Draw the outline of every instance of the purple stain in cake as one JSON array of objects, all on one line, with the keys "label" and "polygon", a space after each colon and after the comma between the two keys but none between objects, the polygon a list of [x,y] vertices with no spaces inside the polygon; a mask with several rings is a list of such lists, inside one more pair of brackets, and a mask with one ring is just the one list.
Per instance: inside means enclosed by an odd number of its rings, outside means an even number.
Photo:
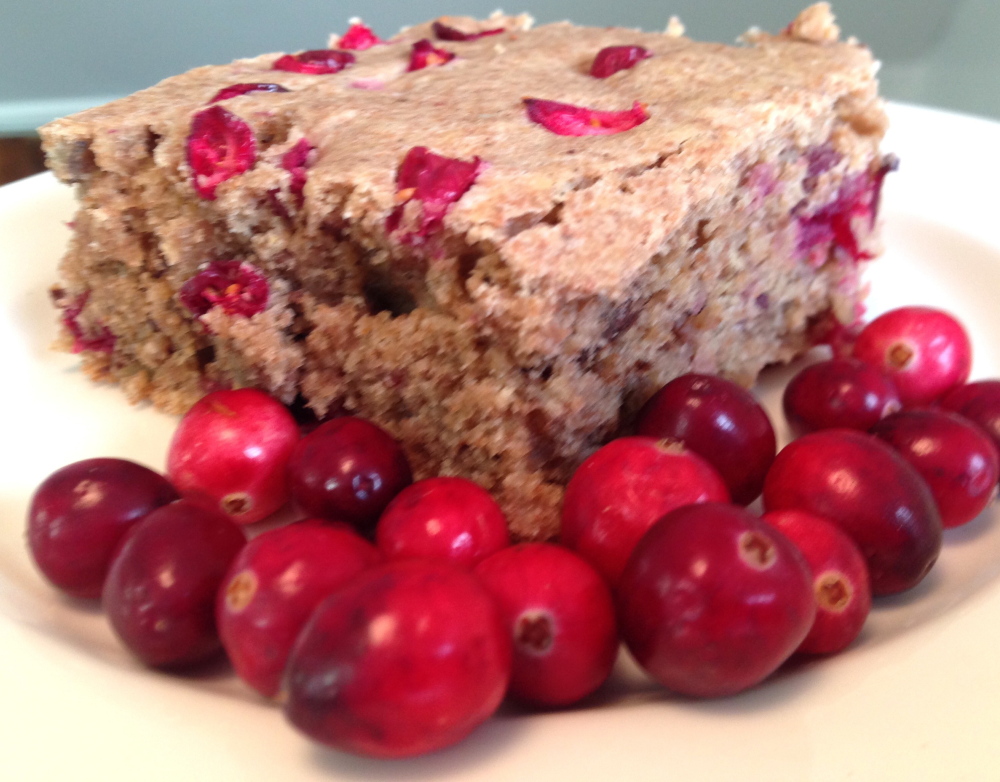
[{"label": "purple stain in cake", "polygon": [[434,34],[439,40],[454,41],[473,41],[485,37],[501,34],[505,32],[505,28],[497,28],[479,31],[474,33],[465,33],[455,28],[438,21],[432,23],[432,30]]},{"label": "purple stain in cake", "polygon": [[207,267],[183,284],[178,293],[179,302],[196,316],[200,317],[216,306],[221,307],[225,314],[250,317],[264,310],[269,298],[268,283],[262,273],[249,263],[236,260],[217,260],[211,262]]},{"label": "purple stain in cake", "polygon": [[807,170],[802,185],[804,191],[810,193],[815,189],[818,177],[838,165],[843,160],[843,155],[829,144],[810,146],[805,153],[807,163]]},{"label": "purple stain in cake", "polygon": [[304,202],[304,187],[307,180],[307,169],[311,163],[311,154],[315,148],[307,139],[302,138],[281,157],[281,167],[288,171],[291,177],[289,188],[297,207],[301,208]]},{"label": "purple stain in cake", "polygon": [[469,161],[437,155],[425,147],[414,147],[406,154],[397,171],[396,182],[397,189],[396,198],[398,205],[390,214],[386,222],[387,233],[393,233],[400,229],[405,205],[411,201],[419,201],[422,209],[417,229],[400,237],[405,243],[416,244],[441,228],[443,219],[448,209],[470,189],[478,176],[488,165],[477,156]]},{"label": "purple stain in cake", "polygon": [[754,207],[758,206],[778,189],[780,183],[775,176],[774,166],[769,163],[761,163],[754,166],[747,177],[746,184],[751,191]]},{"label": "purple stain in cake", "polygon": [[413,44],[409,63],[406,72],[421,70],[430,66],[437,66],[445,64],[455,58],[455,54],[446,50],[434,47],[430,39],[421,39]]},{"label": "purple stain in cake", "polygon": [[385,43],[374,34],[373,30],[359,20],[353,22],[345,33],[338,42],[338,48],[344,50],[366,50],[374,46]]},{"label": "purple stain in cake", "polygon": [[112,353],[114,349],[116,338],[105,325],[98,325],[87,333],[81,325],[79,319],[89,299],[91,291],[87,290],[78,296],[62,310],[62,323],[73,338],[72,353],[79,353],[85,351]]},{"label": "purple stain in cake", "polygon": [[640,46],[634,45],[607,46],[598,52],[591,66],[590,75],[596,78],[606,78],[623,70],[631,69],[639,62],[652,56],[652,52]]},{"label": "purple stain in cake", "polygon": [[256,92],[279,93],[290,92],[287,88],[281,85],[273,83],[238,83],[220,89],[208,102],[209,104]]},{"label": "purple stain in cake", "polygon": [[524,98],[523,100],[529,120],[558,135],[571,136],[610,135],[629,130],[645,122],[650,115],[645,104],[635,100],[631,109],[620,111],[605,111],[548,100],[531,98]]},{"label": "purple stain in cake", "polygon": [[366,90],[381,90],[385,88],[385,83],[383,80],[373,77],[357,79],[349,84],[351,88]]},{"label": "purple stain in cake", "polygon": [[227,180],[253,168],[256,162],[256,139],[250,126],[240,118],[218,105],[214,105],[195,114],[192,120],[190,132],[187,141],[187,162],[192,172],[192,185],[200,197],[207,200],[215,200],[217,186]]},{"label": "purple stain in cake", "polygon": [[294,54],[287,54],[280,57],[272,64],[272,69],[298,73],[316,75],[335,74],[352,65],[356,59],[354,55],[346,51],[328,49],[326,50],[310,50]]}]

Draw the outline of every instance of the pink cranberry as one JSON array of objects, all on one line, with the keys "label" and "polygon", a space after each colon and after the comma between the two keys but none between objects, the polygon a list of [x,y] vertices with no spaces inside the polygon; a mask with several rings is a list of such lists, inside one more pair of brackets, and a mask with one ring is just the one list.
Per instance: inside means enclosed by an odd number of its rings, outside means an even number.
[{"label": "pink cranberry", "polygon": [[703,459],[677,442],[644,437],[627,437],[615,440],[604,446],[584,461],[571,478],[565,493],[561,519],[561,542],[581,555],[612,583],[616,582],[636,543],[656,520],[674,508],[691,503],[729,501],[729,496],[725,484],[715,469]]},{"label": "pink cranberry", "polygon": [[411,470],[400,444],[381,428],[361,418],[347,416],[327,421],[301,439],[294,449],[288,466],[292,498],[310,516],[347,522],[366,533],[371,533],[379,516],[393,498],[413,481]]},{"label": "pink cranberry", "polygon": [[624,641],[639,664],[655,679],[678,694],[699,697],[715,697],[735,694],[760,682],[781,665],[805,638],[813,622],[816,611],[810,570],[802,555],[788,539],[744,509],[733,505],[705,503],[675,509],[659,520],[639,542],[622,575],[617,591],[620,627]]},{"label": "pink cranberry", "polygon": [[327,596],[350,581],[361,572],[382,560],[376,548],[347,526],[308,520],[264,532],[247,543],[230,566],[217,595],[216,615],[221,641],[236,672],[243,680],[267,698],[278,695],[282,674],[294,641],[316,606]]},{"label": "pink cranberry", "polygon": [[348,752],[382,758],[401,758],[424,754],[456,743],[496,711],[504,696],[511,673],[511,643],[494,602],[471,573],[441,560],[404,560],[370,568],[322,602],[299,636],[290,656],[285,681],[288,696],[283,710],[293,725],[320,742]]},{"label": "pink cranberry", "polygon": [[635,45],[608,46],[600,50],[595,57],[590,70],[590,75],[597,78],[606,78],[620,71],[633,68],[640,61],[652,56],[652,52],[640,46]]},{"label": "pink cranberry", "polygon": [[734,502],[745,505],[753,501],[760,494],[765,476],[775,456],[776,444],[774,430],[766,413],[750,392],[721,377],[688,373],[670,382],[656,393],[641,410],[638,419],[638,434],[646,436],[677,440],[709,462],[724,480]]},{"label": "pink cranberry", "polygon": [[846,428],[867,431],[885,416],[901,409],[901,402],[893,382],[879,370],[857,359],[849,358],[835,358],[807,366],[794,376],[785,389],[783,397],[784,413],[793,430],[800,434],[821,429]]},{"label": "pink cranberry", "polygon": [[376,530],[376,544],[387,559],[418,557],[442,558],[469,569],[484,558],[509,545],[510,541],[506,518],[497,503],[487,491],[472,481],[458,477],[435,477],[419,481],[403,489],[389,504],[379,518]]},{"label": "pink cranberry", "polygon": [[564,547],[543,543],[527,543],[499,551],[481,562],[473,571],[497,602],[513,643],[514,654],[510,693],[525,702],[546,707],[568,706],[591,694],[606,681],[614,665],[619,644],[612,596],[605,580],[584,560]]},{"label": "pink cranberry", "polygon": [[209,103],[213,103],[257,92],[280,93],[289,92],[287,88],[281,85],[273,83],[237,83],[221,89],[212,97]]},{"label": "pink cranberry", "polygon": [[891,415],[874,426],[871,432],[893,447],[926,480],[941,515],[943,526],[947,528],[958,526],[972,520],[983,511],[995,495],[1000,469],[1000,457],[991,439],[971,422],[955,414],[938,410],[909,410]]},{"label": "pink cranberry", "polygon": [[200,317],[214,307],[219,307],[228,315],[251,317],[265,309],[269,298],[269,288],[266,278],[251,264],[235,260],[216,260],[183,284],[178,292],[178,300],[193,314]]},{"label": "pink cranberry", "polygon": [[1000,450],[1000,380],[985,380],[958,386],[947,393],[938,401],[941,407],[956,413],[971,421],[982,429],[992,440],[995,446]]},{"label": "pink cranberry", "polygon": [[894,381],[904,408],[930,404],[947,391],[967,381],[971,369],[972,349],[969,337],[962,325],[948,313],[927,307],[910,306],[888,311],[869,323],[860,333],[854,346],[854,356],[885,373]]},{"label": "pink cranberry", "polygon": [[287,54],[280,57],[274,62],[272,68],[276,70],[315,75],[335,74],[355,63],[355,56],[349,52],[336,50],[309,50],[294,54]]},{"label": "pink cranberry", "polygon": [[765,481],[763,500],[766,511],[797,509],[827,518],[846,532],[858,546],[868,563],[873,595],[891,594],[911,588],[924,578],[938,557],[942,541],[941,519],[929,489],[918,473],[899,455],[876,437],[847,429],[831,429],[804,435],[780,451]]},{"label": "pink cranberry", "polygon": [[254,389],[246,389],[213,391],[201,399],[182,417],[170,444],[167,457],[167,474],[183,496],[212,506],[240,524],[249,524],[266,518],[284,505],[289,499],[287,465],[300,436],[297,422],[283,405],[265,393]]},{"label": "pink cranberry", "polygon": [[526,97],[523,101],[528,119],[555,134],[565,136],[584,136],[617,134],[634,128],[648,120],[650,115],[645,104],[635,101],[630,109],[618,111],[606,111],[554,101]]},{"label": "pink cranberry", "polygon": [[764,514],[762,520],[775,527],[793,542],[804,556],[811,569],[813,590],[817,608],[816,617],[809,632],[798,648],[799,652],[815,654],[831,654],[847,648],[859,635],[870,611],[872,599],[867,565],[856,545],[840,528],[823,518],[799,510],[782,510]]},{"label": "pink cranberry", "polygon": [[195,114],[192,120],[186,148],[187,162],[192,174],[192,184],[199,197],[208,200],[215,200],[218,185],[253,168],[256,162],[257,146],[253,131],[245,121],[218,105],[214,105]]},{"label": "pink cranberry", "polygon": [[39,569],[50,582],[69,595],[80,598],[99,598],[113,556],[122,538],[132,526],[156,508],[177,499],[177,493],[162,475],[134,462],[113,458],[96,458],[76,462],[59,469],[43,481],[33,494],[27,515],[27,534],[29,549]]},{"label": "pink cranberry", "polygon": [[102,604],[113,629],[125,646],[147,665],[155,667],[182,667],[202,662],[216,655],[221,649],[214,613],[216,593],[230,564],[246,541],[241,529],[220,512],[184,500],[155,509],[129,531],[112,563],[103,589]]}]

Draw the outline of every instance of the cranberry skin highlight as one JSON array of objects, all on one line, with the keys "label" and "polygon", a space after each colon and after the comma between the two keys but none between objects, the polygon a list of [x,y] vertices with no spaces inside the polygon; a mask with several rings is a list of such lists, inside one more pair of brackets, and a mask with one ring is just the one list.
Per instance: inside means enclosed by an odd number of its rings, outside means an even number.
[{"label": "cranberry skin highlight", "polygon": [[816,611],[810,570],[802,555],[786,537],[741,507],[717,503],[704,503],[675,509],[659,520],[639,542],[622,575],[617,591],[618,615],[622,637],[637,662],[657,681],[679,694],[696,697],[718,697],[732,695],[753,686],[771,674],[794,652],[811,628]]},{"label": "cranberry skin highlight", "polygon": [[745,505],[756,499],[761,491],[765,475],[776,454],[776,442],[774,430],[766,413],[749,391],[721,377],[688,373],[668,383],[653,396],[640,411],[638,419],[638,435],[677,440],[710,463],[724,480],[734,502]]},{"label": "cranberry skin highlight", "polygon": [[880,371],[857,359],[849,358],[835,358],[809,365],[796,374],[787,385],[783,394],[783,411],[792,429],[798,434],[829,428],[847,428],[867,431],[885,416],[901,409],[902,405],[893,382]]},{"label": "cranberry skin highlight", "polygon": [[645,437],[626,437],[612,441],[591,455],[576,471],[567,486],[561,516],[561,542],[584,557],[614,586],[636,543],[655,521],[667,512],[682,505],[701,502],[728,502],[729,496],[725,484],[715,469],[699,456],[676,442]]},{"label": "cranberry skin highlight", "polygon": [[873,596],[897,593],[915,586],[927,575],[937,558],[942,545],[942,527],[940,515],[927,485],[913,467],[887,445],[874,436],[846,429],[830,429],[806,435],[792,442],[779,452],[765,482],[763,497],[765,511],[799,509],[825,518],[836,524],[854,540],[868,563]]},{"label": "cranberry skin highlight", "polygon": [[894,448],[925,480],[934,498],[945,528],[955,527],[969,522],[981,513],[995,496],[1000,469],[1000,456],[990,438],[970,421],[955,414],[939,410],[913,410],[897,413],[884,419],[872,429],[872,433]]},{"label": "cranberry skin highlight", "polygon": [[400,444],[380,427],[364,419],[347,416],[325,422],[299,441],[293,452],[288,467],[292,498],[307,514],[321,518],[348,522],[367,535],[372,531],[379,516],[394,497],[413,481],[411,470]]},{"label": "cranberry skin highlight", "polygon": [[217,596],[216,615],[220,638],[237,675],[265,697],[275,697],[279,692],[282,674],[295,639],[313,611],[322,600],[364,570],[383,560],[377,549],[347,525],[308,520],[263,532],[246,544],[231,564]]},{"label": "cranberry skin highlight", "polygon": [[194,404],[181,420],[170,444],[167,459],[167,474],[184,497],[211,505],[240,524],[249,524],[264,519],[282,507],[289,498],[287,464],[299,437],[298,427],[293,417],[283,405],[265,393],[254,389],[213,391]]},{"label": "cranberry skin highlight", "polygon": [[471,568],[486,557],[509,545],[510,541],[506,518],[499,506],[487,491],[472,481],[458,477],[435,477],[419,481],[403,489],[389,504],[379,519],[376,529],[376,543],[387,559],[418,557],[444,558],[464,567]]},{"label": "cranberry skin highlight", "polygon": [[118,458],[97,458],[79,461],[61,468],[44,480],[36,490],[30,502],[27,520],[27,536],[29,549],[38,568],[51,583],[68,595],[86,599],[99,598],[113,557],[123,537],[133,525],[155,509],[177,499],[177,492],[163,476],[137,463]]},{"label": "cranberry skin highlight", "polygon": [[761,519],[776,528],[792,541],[804,556],[811,569],[817,610],[813,625],[796,651],[811,654],[831,654],[841,651],[850,645],[860,633],[870,612],[872,599],[869,576],[865,560],[852,540],[834,524],[820,517],[799,510],[782,510],[764,514]]},{"label": "cranberry skin highlight", "polygon": [[184,500],[156,509],[130,530],[112,564],[103,590],[102,605],[114,632],[132,653],[149,666],[169,668],[188,666],[208,660],[221,650],[214,612],[216,594],[230,564],[246,541],[242,529],[221,512]]},{"label": "cranberry skin highlight", "polygon": [[591,694],[607,680],[616,659],[619,643],[612,594],[600,574],[583,559],[564,547],[545,543],[526,543],[499,551],[481,562],[473,571],[499,605],[514,648],[513,668],[509,693],[524,702],[545,707],[558,707],[570,705]]},{"label": "cranberry skin highlight", "polygon": [[285,714],[292,724],[317,741],[347,752],[379,758],[406,758],[437,750],[458,742],[496,711],[504,696],[511,676],[511,643],[495,603],[471,573],[443,560],[400,560],[367,570],[321,603],[301,633],[291,653],[285,677]]},{"label": "cranberry skin highlight", "polygon": [[1000,380],[985,380],[966,384],[953,389],[940,399],[939,403],[942,408],[957,413],[980,427],[992,440],[1000,452]]},{"label": "cranberry skin highlight", "polygon": [[895,383],[903,406],[908,408],[930,404],[949,390],[965,382],[970,374],[972,359],[971,341],[963,326],[948,313],[928,307],[910,306],[892,310],[877,317],[863,328],[854,344],[853,355],[888,375]]}]

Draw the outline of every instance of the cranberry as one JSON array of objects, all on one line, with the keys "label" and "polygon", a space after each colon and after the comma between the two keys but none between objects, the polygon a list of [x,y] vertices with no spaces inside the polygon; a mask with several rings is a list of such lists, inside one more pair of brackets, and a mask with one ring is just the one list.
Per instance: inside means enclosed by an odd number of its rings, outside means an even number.
[{"label": "cranberry", "polygon": [[214,105],[197,113],[193,117],[186,147],[187,162],[192,174],[192,184],[199,197],[208,200],[215,200],[218,185],[253,168],[256,162],[257,146],[253,131],[245,121],[218,105]]},{"label": "cranberry", "polygon": [[760,494],[767,471],[775,457],[776,445],[774,430],[766,413],[750,392],[720,377],[688,373],[673,380],[653,395],[639,413],[638,431],[640,435],[677,440],[706,460],[717,470],[725,482],[734,502],[745,505],[753,501]]},{"label": "cranberry", "polygon": [[210,504],[240,524],[249,524],[263,519],[282,507],[289,498],[287,464],[299,437],[298,425],[287,408],[261,390],[246,389],[213,391],[201,399],[183,416],[170,443],[167,459],[167,474],[184,497]]},{"label": "cranberry", "polygon": [[340,72],[354,63],[356,59],[354,55],[347,51],[331,50],[309,50],[294,54],[286,54],[280,57],[273,63],[272,68],[276,70],[315,75],[334,74]]},{"label": "cranberry", "polygon": [[305,138],[301,138],[297,143],[284,153],[281,159],[281,167],[290,173],[289,189],[297,206],[300,208],[304,202],[304,189],[307,179],[307,170],[311,163],[312,154],[315,147]]},{"label": "cranberry", "polygon": [[363,419],[348,416],[327,421],[301,439],[294,449],[288,465],[292,497],[305,512],[312,516],[348,522],[364,532],[371,532],[379,516],[391,500],[412,481],[411,469],[399,443],[381,428]]},{"label": "cranberry", "polygon": [[886,312],[865,326],[854,345],[854,356],[884,372],[893,379],[905,408],[929,404],[952,388],[965,382],[971,370],[972,350],[969,336],[959,322],[946,312],[922,306],[908,306]]},{"label": "cranberry", "polygon": [[761,682],[794,652],[811,628],[815,613],[811,574],[804,558],[788,539],[741,507],[718,503],[706,503],[677,508],[660,519],[639,542],[622,575],[617,592],[620,627],[624,641],[639,664],[656,680],[679,694],[700,697],[714,697],[734,694]]},{"label": "cranberry", "polygon": [[196,316],[201,316],[217,305],[228,315],[251,317],[265,309],[269,298],[269,287],[266,278],[251,264],[235,260],[216,260],[183,284],[178,292],[178,301]]},{"label": "cranberry", "polygon": [[221,648],[216,626],[214,609],[216,593],[230,564],[246,541],[241,529],[221,513],[185,500],[180,500],[154,510],[129,531],[112,563],[103,591],[102,604],[113,629],[128,649],[147,665],[158,667],[180,667],[202,662],[217,654]]},{"label": "cranberry", "polygon": [[432,22],[432,30],[434,34],[439,40],[456,41],[472,41],[485,37],[505,33],[505,28],[496,28],[484,30],[473,33],[466,33],[439,21]]},{"label": "cranberry", "polygon": [[943,396],[939,401],[941,407],[959,414],[979,426],[992,440],[1000,451],[1000,380],[984,380],[956,387]]},{"label": "cranberry", "polygon": [[442,560],[404,560],[370,568],[320,604],[293,647],[286,673],[287,700],[283,709],[290,722],[316,740],[345,751],[382,758],[409,757],[437,750],[459,741],[494,712],[504,697],[511,671],[511,644],[495,604],[472,574]]},{"label": "cranberry", "polygon": [[652,56],[652,52],[640,46],[634,45],[607,46],[598,52],[591,66],[590,75],[597,78],[606,78],[622,70],[630,69],[642,60]]},{"label": "cranberry", "polygon": [[132,526],[156,508],[177,499],[177,493],[163,476],[137,463],[117,458],[96,458],[81,461],[62,467],[43,481],[32,496],[27,516],[27,536],[29,548],[37,566],[49,581],[67,594],[81,598],[99,598],[113,556],[123,536]]},{"label": "cranberry", "polygon": [[841,651],[850,645],[860,633],[870,611],[872,601],[869,575],[864,558],[850,537],[834,524],[818,516],[797,510],[782,510],[764,514],[762,520],[775,527],[793,542],[804,556],[812,572],[812,581],[817,610],[813,625],[796,651],[814,654],[829,654]]},{"label": "cranberry", "polygon": [[497,601],[513,643],[514,654],[510,693],[523,701],[543,706],[565,706],[576,702],[595,691],[609,676],[617,656],[618,640],[613,600],[606,582],[587,562],[566,548],[547,543],[527,543],[499,551],[481,562],[473,572]]},{"label": "cranberry", "polygon": [[281,85],[273,83],[237,83],[221,89],[212,97],[209,103],[213,103],[257,92],[280,93],[288,92],[288,89]]},{"label": "cranberry", "polygon": [[636,543],[655,521],[668,511],[685,504],[712,501],[728,502],[729,496],[725,484],[714,468],[698,455],[676,442],[645,437],[627,437],[615,440],[599,449],[578,468],[567,486],[561,515],[561,542],[579,553],[612,583],[616,582]]},{"label": "cranberry", "polygon": [[414,557],[431,557],[448,559],[455,564],[470,568],[484,558],[510,544],[506,518],[497,503],[487,491],[471,481],[460,477],[434,477],[417,482],[402,490],[389,504],[379,519],[376,529],[376,543],[387,559]]},{"label": "cranberry", "polygon": [[418,71],[431,66],[439,66],[449,62],[457,56],[453,53],[434,46],[429,39],[421,39],[414,43],[411,50],[410,60],[406,72]]},{"label": "cranberry", "polygon": [[766,510],[798,509],[824,517],[840,526],[857,544],[868,564],[873,595],[881,595],[899,592],[916,586],[930,570],[940,551],[942,540],[941,519],[927,485],[915,470],[893,450],[874,436],[846,429],[831,429],[804,435],[780,451],[765,481],[763,499]]},{"label": "cranberry", "polygon": [[95,325],[89,330],[85,329],[80,323],[80,317],[91,295],[91,290],[86,290],[71,301],[58,303],[62,309],[61,320],[62,324],[73,338],[72,353],[87,351],[103,352],[109,354],[113,353],[117,338],[107,327],[99,323]]},{"label": "cranberry", "polygon": [[292,645],[311,613],[323,599],[367,568],[382,560],[376,548],[347,526],[308,520],[264,532],[247,543],[231,564],[217,596],[216,615],[220,638],[237,674],[262,695],[272,697],[278,694],[282,674]]},{"label": "cranberry", "polygon": [[370,27],[366,26],[361,20],[357,19],[351,21],[349,28],[345,34],[340,38],[337,45],[339,49],[346,50],[365,50],[377,45],[385,42],[378,38]]},{"label": "cranberry", "polygon": [[530,98],[523,98],[528,119],[555,134],[565,136],[584,136],[617,134],[634,128],[648,120],[650,115],[645,104],[635,101],[630,109],[618,111],[606,111],[549,100]]},{"label": "cranberry", "polygon": [[995,495],[1000,469],[1000,457],[991,439],[972,423],[955,414],[938,410],[912,410],[894,414],[884,419],[872,429],[872,433],[884,440],[905,458],[927,482],[939,510],[944,528],[955,527],[970,521],[982,512]]},{"label": "cranberry", "polygon": [[784,389],[783,410],[793,430],[799,434],[821,429],[846,428],[867,431],[883,417],[902,408],[894,383],[879,370],[854,358],[835,358],[809,365],[796,374]]}]

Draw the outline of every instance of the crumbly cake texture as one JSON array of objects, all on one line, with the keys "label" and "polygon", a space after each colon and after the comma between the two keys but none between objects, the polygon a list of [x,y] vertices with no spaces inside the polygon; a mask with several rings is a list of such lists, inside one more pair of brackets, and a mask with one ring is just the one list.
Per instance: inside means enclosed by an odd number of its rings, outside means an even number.
[{"label": "crumbly cake texture", "polygon": [[[80,204],[54,296],[64,325],[61,347],[79,352],[88,375],[120,384],[128,397],[179,413],[212,388],[256,386],[323,416],[347,412],[374,420],[402,441],[418,477],[457,473],[495,492],[518,539],[555,536],[562,488],[578,463],[625,426],[657,387],[686,371],[718,373],[749,385],[765,365],[791,360],[811,342],[817,323],[851,325],[859,316],[862,266],[877,253],[877,201],[886,165],[878,146],[887,124],[867,48],[842,40],[825,3],[808,9],[779,35],[750,31],[739,47],[690,41],[674,19],[664,34],[556,23],[533,28],[528,16],[445,19],[455,30],[503,32],[463,41],[442,40],[428,23],[354,54],[355,63],[335,74],[274,71],[278,53],[194,70],[117,101],[51,123],[40,130],[50,166],[63,181],[76,184]],[[195,120],[221,88],[243,83],[278,83],[286,92],[251,92],[217,102],[245,128],[254,152],[246,169],[200,192],[189,154]],[[474,180],[424,235],[407,231],[421,224],[420,203],[401,184],[401,163],[418,146],[444,158],[476,163]],[[649,117],[627,130],[604,135],[562,136],[527,117],[525,97],[602,110],[643,112]],[[216,298],[265,290],[261,312],[211,305],[194,312],[181,291],[207,270],[238,268],[250,275],[229,277]],[[647,56],[605,79],[588,73],[597,52],[609,46],[643,46]],[[432,56],[428,67],[407,71],[414,45],[423,38],[454,57]]]}]

